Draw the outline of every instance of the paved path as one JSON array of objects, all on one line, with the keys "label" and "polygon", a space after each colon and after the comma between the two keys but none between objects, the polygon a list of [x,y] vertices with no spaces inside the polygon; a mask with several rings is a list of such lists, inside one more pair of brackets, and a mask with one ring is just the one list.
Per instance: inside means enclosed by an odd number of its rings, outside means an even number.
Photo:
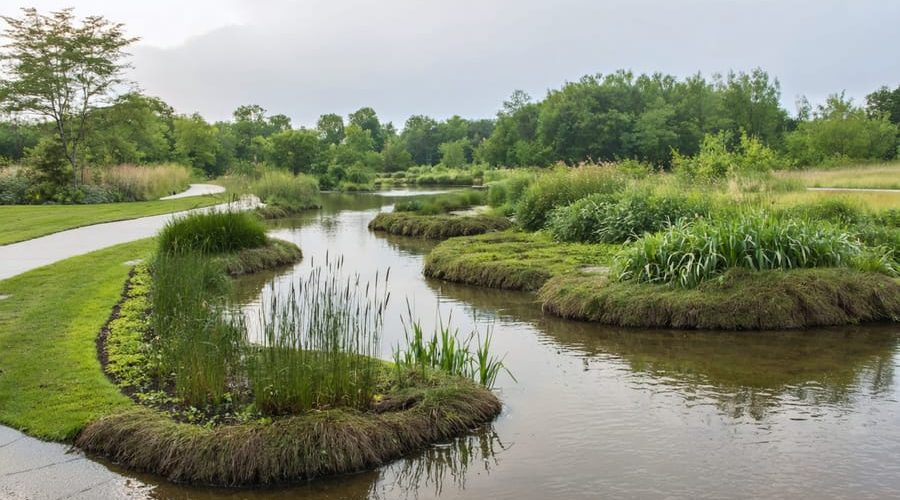
[{"label": "paved path", "polygon": [[[89,499],[146,498],[153,488],[134,479],[113,472],[100,463],[90,460],[81,452],[67,445],[46,442],[27,436],[16,430],[0,425],[0,499]],[[250,209],[260,204],[257,198],[251,197],[238,202],[182,212],[93,225],[60,232],[18,243],[0,246],[0,281],[45,265],[110,246],[153,236],[172,218],[184,213],[222,208]]]},{"label": "paved path", "polygon": [[[111,246],[154,236],[167,222],[174,217],[191,211],[181,212],[92,225],[76,228],[21,242],[0,246],[0,280],[65,259]],[[243,209],[252,208],[258,204],[258,199],[251,197],[238,202],[193,210],[204,211],[229,207]]]},{"label": "paved path", "polygon": [[190,184],[189,188],[186,191],[168,196],[160,198],[162,200],[167,200],[214,194],[224,193],[227,190],[221,186],[209,184]]}]

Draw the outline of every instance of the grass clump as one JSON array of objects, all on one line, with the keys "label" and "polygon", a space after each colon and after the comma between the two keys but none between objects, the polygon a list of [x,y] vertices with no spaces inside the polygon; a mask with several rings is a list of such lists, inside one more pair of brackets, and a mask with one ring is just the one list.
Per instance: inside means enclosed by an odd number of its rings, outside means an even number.
[{"label": "grass clump", "polygon": [[98,184],[112,189],[121,196],[123,201],[139,201],[154,200],[183,191],[188,188],[191,176],[188,168],[180,165],[171,164],[141,166],[137,165],[118,165],[105,170],[91,172],[90,177]]},{"label": "grass clump", "polygon": [[[727,218],[678,223],[659,233],[645,236],[626,248],[617,258],[616,275],[619,280],[673,285],[686,288],[694,287],[732,267],[740,267],[758,271],[777,269],[828,267],[872,266],[872,260],[863,246],[847,232],[833,225],[813,223],[803,219],[790,219],[764,212],[750,212]],[[891,274],[893,269],[876,263],[874,267],[883,267],[882,271]]]},{"label": "grass clump", "polygon": [[605,276],[558,276],[548,281],[538,294],[544,311],[566,318],[598,322],[617,326],[744,330],[766,330],[854,324],[870,321],[900,321],[900,283],[884,275],[839,268],[772,270],[756,272],[741,268],[732,268],[720,275],[720,279],[706,281],[691,289],[675,288],[663,285],[629,282],[616,282]]},{"label": "grass clump", "polygon": [[459,330],[441,321],[430,338],[426,339],[421,323],[413,319],[408,303],[408,321],[404,322],[404,349],[399,344],[393,351],[394,366],[398,380],[402,380],[408,372],[415,371],[424,374],[431,370],[436,370],[450,375],[473,379],[481,385],[489,389],[493,387],[499,374],[504,371],[515,379],[503,363],[503,359],[491,354],[490,348],[492,335],[490,329],[483,338],[478,331],[474,331],[464,340],[460,341]]},{"label": "grass clump", "polygon": [[293,243],[273,238],[272,237],[264,247],[246,248],[235,252],[217,256],[216,260],[222,263],[226,273],[231,276],[237,276],[254,273],[264,270],[272,269],[298,262],[302,257],[301,249]]},{"label": "grass clump", "polygon": [[626,186],[627,177],[611,166],[583,166],[575,168],[561,168],[551,173],[538,177],[522,194],[516,206],[515,214],[517,221],[524,229],[534,231],[544,228],[551,211],[555,208],[568,205],[591,194],[611,194],[621,190]]},{"label": "grass clump", "polygon": [[485,198],[484,191],[468,190],[463,191],[453,192],[434,196],[418,197],[396,203],[394,208],[395,212],[410,212],[422,215],[435,215],[448,213],[453,211],[465,209],[484,204]]},{"label": "grass clump", "polygon": [[593,194],[567,206],[558,208],[551,213],[547,226],[548,230],[558,241],[620,243],[635,239],[646,233],[656,232],[680,220],[686,220],[708,215],[712,204],[710,198],[692,193],[656,193],[648,189],[629,191],[621,196],[615,197],[608,194]]},{"label": "grass clump", "polygon": [[462,216],[446,215],[417,215],[400,212],[388,213],[384,212],[378,214],[368,225],[369,229],[375,231],[383,231],[390,234],[441,240],[453,237],[475,235],[505,230],[511,227],[512,223],[504,217],[485,215]]},{"label": "grass clump", "polygon": [[390,296],[386,288],[387,277],[376,276],[373,286],[361,285],[359,275],[342,277],[343,260],[326,260],[325,266],[316,268],[301,282],[295,284],[285,298],[274,296],[260,319],[260,334],[248,348],[248,377],[253,390],[255,405],[267,415],[297,414],[314,409],[340,407],[366,410],[372,403],[381,362],[376,359],[383,323],[384,312]]},{"label": "grass clump", "polygon": [[617,247],[600,244],[558,243],[547,234],[505,231],[470,237],[452,238],[437,245],[425,259],[424,274],[429,277],[451,281],[494,288],[526,290],[538,290],[550,277],[561,274],[574,273],[585,268],[608,266]]},{"label": "grass clump", "polygon": [[[288,172],[278,171],[267,171],[249,185],[249,190],[258,196],[263,203],[270,207],[275,207],[290,214],[313,208],[319,208],[318,200],[319,190],[318,181],[313,177],[305,175],[294,175]],[[263,209],[263,213],[275,213]]]},{"label": "grass clump", "polygon": [[266,228],[262,222],[251,214],[245,212],[213,210],[207,213],[197,213],[184,216],[168,222],[159,235],[159,254],[176,253],[180,254],[193,253],[214,254],[237,251],[249,248],[261,247],[267,243]]}]

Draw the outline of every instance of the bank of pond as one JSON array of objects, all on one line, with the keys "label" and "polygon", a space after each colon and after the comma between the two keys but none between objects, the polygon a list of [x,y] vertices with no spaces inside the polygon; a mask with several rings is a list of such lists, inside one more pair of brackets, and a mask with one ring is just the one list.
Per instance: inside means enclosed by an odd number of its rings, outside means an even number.
[{"label": "bank of pond", "polygon": [[536,292],[536,307],[561,317],[618,326],[699,329],[756,330],[801,328],[900,320],[900,255],[900,217],[896,208],[872,209],[849,198],[836,196],[789,202],[794,187],[767,175],[691,187],[683,180],[659,174],[635,176],[611,166],[590,166],[539,174],[515,173],[475,194],[452,194],[397,205],[393,213],[380,213],[369,224],[370,230],[442,240],[425,258],[423,273],[428,277],[476,286]]},{"label": "bank of pond", "polygon": [[178,218],[162,229],[154,256],[132,269],[119,302],[97,339],[97,355],[106,374],[134,403],[90,422],[78,434],[75,445],[134,470],[150,472],[177,482],[226,486],[244,486],[289,482],[370,469],[434,443],[461,436],[496,418],[502,405],[490,389],[503,368],[502,360],[490,353],[490,332],[459,340],[448,324],[442,331],[424,332],[410,312],[407,341],[394,349],[392,363],[377,358],[384,313],[391,294],[387,290],[389,273],[377,276],[374,282],[361,284],[359,276],[344,272],[342,258],[328,258],[317,265],[283,297],[274,297],[254,324],[229,302],[230,277],[299,262],[302,253],[294,244],[269,238],[264,225],[252,213],[215,212]]}]

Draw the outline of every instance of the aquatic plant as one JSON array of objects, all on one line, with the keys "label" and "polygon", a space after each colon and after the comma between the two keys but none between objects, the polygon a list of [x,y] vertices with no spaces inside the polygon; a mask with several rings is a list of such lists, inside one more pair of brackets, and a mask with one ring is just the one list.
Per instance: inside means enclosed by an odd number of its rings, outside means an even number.
[{"label": "aquatic plant", "polygon": [[288,172],[269,170],[262,174],[260,178],[250,184],[249,190],[260,198],[265,204],[275,206],[290,212],[295,212],[318,207],[319,186],[317,180],[313,177],[305,175],[293,175]]},{"label": "aquatic plant", "polygon": [[[864,246],[843,228],[825,223],[814,223],[804,219],[790,219],[768,212],[753,211],[710,220],[681,221],[658,233],[644,236],[626,248],[617,256],[614,275],[621,281],[633,280],[638,282],[670,284],[687,288],[693,287],[733,267],[741,267],[753,270],[864,266],[870,270],[873,261],[864,250]],[[892,269],[884,268],[883,272],[892,273]]]},{"label": "aquatic plant", "polygon": [[397,235],[443,240],[451,237],[475,235],[504,230],[512,227],[512,223],[504,217],[485,215],[462,216],[446,215],[418,215],[401,212],[397,213],[388,213],[384,212],[378,214],[368,225],[369,230],[382,231]]},{"label": "aquatic plant", "polygon": [[390,271],[382,275],[377,274],[374,283],[361,283],[359,275],[343,276],[343,258],[333,259],[326,257],[325,265],[313,268],[305,279],[293,284],[284,298],[274,293],[259,318],[258,334],[249,339],[247,358],[248,376],[257,407],[268,415],[295,414],[317,408],[342,407],[365,409],[371,405],[382,364],[377,358],[385,310],[390,297],[387,287]]},{"label": "aquatic plant", "polygon": [[435,215],[448,213],[452,211],[465,209],[485,203],[485,195],[483,191],[467,190],[463,191],[453,192],[432,196],[415,197],[411,199],[396,203],[394,208],[395,212],[413,212],[420,215]]},{"label": "aquatic plant", "polygon": [[525,230],[535,231],[543,228],[552,209],[569,204],[594,193],[609,194],[622,190],[626,186],[627,177],[611,166],[582,166],[575,168],[562,167],[551,173],[540,176],[524,191],[516,206],[515,213],[517,221]]}]

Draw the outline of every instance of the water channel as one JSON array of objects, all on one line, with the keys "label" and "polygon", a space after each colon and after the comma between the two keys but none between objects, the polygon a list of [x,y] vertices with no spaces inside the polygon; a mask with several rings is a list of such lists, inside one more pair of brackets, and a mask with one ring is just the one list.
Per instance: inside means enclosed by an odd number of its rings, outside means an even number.
[{"label": "water channel", "polygon": [[391,309],[386,322],[381,355],[387,358],[402,335],[400,320],[408,299],[427,330],[440,319],[451,321],[465,334],[475,328],[493,331],[493,345],[517,380],[501,374],[497,390],[505,406],[502,414],[491,427],[369,472],[286,487],[258,490],[210,489],[173,485],[149,476],[121,473],[131,477],[131,493],[159,498],[326,499],[349,498],[748,498],[752,497],[881,498],[900,496],[900,389],[895,378],[900,362],[900,332],[894,324],[794,332],[738,333],[618,329],[543,316],[532,295],[449,284],[423,278],[421,261],[433,243],[372,233],[365,227],[379,210],[387,210],[402,192],[389,195],[325,195],[323,210],[273,224],[273,235],[299,244],[305,260],[294,267],[241,280],[238,291],[249,313],[310,270],[310,262],[342,254],[345,269],[359,273],[364,281],[390,268]]}]

